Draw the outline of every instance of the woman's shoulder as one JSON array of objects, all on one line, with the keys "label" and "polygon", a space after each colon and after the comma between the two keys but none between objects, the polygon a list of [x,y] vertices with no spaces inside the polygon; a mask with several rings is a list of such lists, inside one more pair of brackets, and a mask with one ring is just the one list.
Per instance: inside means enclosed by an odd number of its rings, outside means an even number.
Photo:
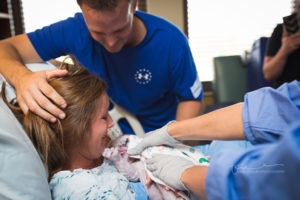
[{"label": "woman's shoulder", "polygon": [[94,176],[98,176],[102,174],[103,173],[113,173],[117,172],[117,170],[111,161],[105,159],[102,165],[99,166],[91,169],[87,169],[79,168],[72,171],[68,170],[63,170],[56,173],[55,173],[51,179],[50,184],[54,184],[54,185],[58,184],[62,184],[70,182],[76,181],[79,179],[81,179],[90,178]]},{"label": "woman's shoulder", "polygon": [[70,199],[70,198],[75,192],[77,196],[83,195],[85,194],[80,194],[81,192],[80,191],[84,192],[86,189],[95,183],[95,178],[93,178],[94,175],[91,170],[79,169],[77,169],[73,171],[66,170],[58,172],[57,173],[53,175],[49,184],[53,199]]},{"label": "woman's shoulder", "polygon": [[58,199],[85,199],[87,198],[92,199],[95,197],[99,197],[112,200],[119,199],[123,196],[127,198],[124,199],[132,199],[134,196],[134,191],[131,190],[129,183],[117,170],[114,166],[112,162],[108,160],[104,160],[102,165],[92,169],[77,169],[73,171],[66,170],[56,173],[51,179],[50,184],[50,188],[52,195],[53,200]]},{"label": "woman's shoulder", "polygon": [[72,171],[66,170],[60,171],[54,174],[50,181],[49,186],[54,199],[68,198],[76,193],[77,196],[84,196],[88,192],[92,190],[100,181],[104,174],[109,173],[116,173],[117,171],[113,165],[109,162],[105,161],[102,165],[92,169],[85,169],[79,168]]}]

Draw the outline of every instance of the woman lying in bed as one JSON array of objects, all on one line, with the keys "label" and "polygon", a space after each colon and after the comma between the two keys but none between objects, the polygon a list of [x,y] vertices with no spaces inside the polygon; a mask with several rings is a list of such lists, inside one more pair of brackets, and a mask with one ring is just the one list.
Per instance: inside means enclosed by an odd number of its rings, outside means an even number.
[{"label": "woman lying in bed", "polygon": [[[63,110],[66,114],[66,118],[53,123],[49,122],[29,111],[25,116],[17,103],[8,103],[5,94],[5,83],[2,87],[2,97],[7,104],[21,123],[26,132],[40,154],[40,156],[48,168],[50,189],[52,194],[52,199],[110,199],[108,200],[120,199],[124,200],[131,199],[148,199],[142,184],[131,183],[127,180],[140,181],[145,185],[146,183],[146,172],[144,166],[141,162],[132,163],[122,155],[116,155],[119,153],[118,149],[106,148],[106,160],[102,155],[110,140],[107,134],[107,130],[113,126],[113,122],[108,112],[109,102],[104,81],[97,76],[90,73],[83,67],[78,65],[75,59],[72,59],[74,66],[63,62],[59,68],[68,70],[68,74],[62,77],[50,78],[49,83],[65,100],[68,106]],[[145,188],[150,200],[163,200],[167,199],[182,200],[180,196],[176,197],[172,191],[165,191],[160,184],[153,184]],[[134,170],[139,171],[139,177],[135,178],[135,173],[129,173]],[[108,154],[114,150],[117,151],[113,154]],[[115,140],[114,144],[119,143]],[[119,168],[117,169],[114,164]]]},{"label": "woman lying in bed", "polygon": [[106,85],[100,78],[88,72],[85,68],[81,67],[74,60],[75,66],[64,63],[59,68],[68,70],[68,74],[60,78],[53,78],[49,80],[50,85],[66,100],[68,107],[64,110],[67,116],[64,120],[59,120],[55,123],[49,123],[31,112],[24,115],[16,102],[14,105],[7,102],[5,96],[5,92],[1,93],[3,98],[19,120],[36,148],[40,153],[42,159],[48,168],[50,187],[53,199],[135,199],[135,193],[131,185],[127,179],[117,171],[112,162],[103,158],[102,153],[109,141],[107,134],[107,129],[113,126],[113,121],[108,113],[109,101],[106,92]]}]

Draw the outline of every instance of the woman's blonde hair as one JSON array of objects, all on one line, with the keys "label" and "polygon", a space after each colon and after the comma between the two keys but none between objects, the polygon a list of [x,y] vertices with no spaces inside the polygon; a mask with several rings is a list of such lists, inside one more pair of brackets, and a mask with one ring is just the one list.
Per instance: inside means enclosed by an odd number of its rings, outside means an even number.
[{"label": "woman's blonde hair", "polygon": [[85,135],[90,133],[90,125],[96,109],[96,102],[106,91],[106,85],[102,79],[95,75],[90,73],[87,69],[79,65],[73,57],[72,59],[74,64],[62,63],[59,68],[68,70],[68,74],[66,76],[53,78],[49,80],[49,84],[64,98],[68,106],[63,110],[66,114],[66,118],[62,120],[58,119],[56,123],[52,123],[45,120],[31,111],[24,115],[18,104],[12,101],[9,103],[6,98],[5,93],[5,84],[2,85],[2,98],[9,107],[20,122],[48,168],[49,176],[49,180],[53,174],[63,169],[63,167],[68,163],[68,156],[66,151],[66,147],[80,144]]}]

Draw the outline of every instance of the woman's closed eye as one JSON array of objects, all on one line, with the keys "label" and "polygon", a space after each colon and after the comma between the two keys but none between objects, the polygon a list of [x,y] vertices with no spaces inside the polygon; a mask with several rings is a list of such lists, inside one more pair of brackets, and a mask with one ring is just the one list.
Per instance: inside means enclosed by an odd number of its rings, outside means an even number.
[{"label": "woman's closed eye", "polygon": [[108,118],[107,116],[102,116],[104,117],[100,118],[106,121]]},{"label": "woman's closed eye", "polygon": [[100,118],[106,121],[108,120],[109,116],[109,114],[107,113]]}]

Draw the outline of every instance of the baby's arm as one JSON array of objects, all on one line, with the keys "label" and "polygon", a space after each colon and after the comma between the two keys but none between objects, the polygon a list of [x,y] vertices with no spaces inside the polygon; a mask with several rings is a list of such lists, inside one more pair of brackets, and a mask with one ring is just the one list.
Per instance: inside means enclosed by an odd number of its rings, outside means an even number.
[{"label": "baby's arm", "polygon": [[127,153],[121,152],[119,151],[123,151],[120,148],[116,147],[112,147],[110,148],[106,148],[104,152],[103,151],[103,156],[108,159],[113,161],[114,164],[121,174],[131,181],[140,181],[145,187],[146,192],[150,199],[161,200],[163,200],[160,190],[157,188],[156,184],[152,184],[148,187],[145,186],[146,182],[146,172],[144,168],[143,163],[140,161],[133,162],[129,160]]},{"label": "baby's arm", "polygon": [[113,147],[105,149],[103,155],[106,158],[113,161],[114,164],[121,174],[125,176],[128,180],[133,181],[140,181],[145,187],[146,192],[150,199],[156,200],[173,199],[183,199],[181,198],[177,198],[172,191],[167,191],[160,185],[154,182],[153,182],[148,186],[146,186],[146,172],[144,162],[139,160],[134,160],[128,157],[127,150],[127,144],[129,140],[128,136],[124,135],[116,139],[113,143]]},{"label": "baby's arm", "polygon": [[123,148],[116,147],[112,147],[110,148],[106,148],[103,153],[102,155],[106,158],[112,161],[121,174],[126,177],[129,181],[135,181],[133,182],[139,181],[139,174],[137,170],[135,168],[134,162],[129,158],[127,152],[126,154],[127,149]]}]

